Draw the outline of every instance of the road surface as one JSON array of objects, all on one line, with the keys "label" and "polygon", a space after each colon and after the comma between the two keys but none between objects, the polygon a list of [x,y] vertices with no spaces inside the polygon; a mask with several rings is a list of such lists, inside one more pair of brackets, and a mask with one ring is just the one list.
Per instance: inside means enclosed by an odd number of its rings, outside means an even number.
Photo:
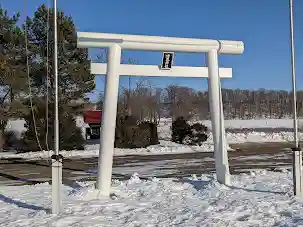
[{"label": "road surface", "polygon": [[[207,152],[203,153],[190,153],[176,154],[154,155],[140,155],[114,156],[113,178],[120,179],[127,179],[135,172],[139,174],[142,178],[147,178],[156,177],[160,178],[173,177],[180,177],[189,176],[193,174],[211,173],[215,172],[214,155],[212,152]],[[265,169],[274,171],[283,167],[291,167],[292,160],[291,152],[284,149],[286,147],[290,147],[289,144],[281,143],[266,143],[258,144],[249,143],[243,144],[231,145],[235,149],[241,150],[229,152],[230,173],[235,174],[248,172],[253,169]],[[51,181],[51,173],[50,160],[37,160],[33,161],[22,159],[2,159],[0,162],[0,185],[9,185],[32,184]],[[63,163],[63,184],[69,184],[75,181],[90,180],[94,180],[96,176],[98,162],[98,158],[79,158],[75,159],[65,159]]]}]

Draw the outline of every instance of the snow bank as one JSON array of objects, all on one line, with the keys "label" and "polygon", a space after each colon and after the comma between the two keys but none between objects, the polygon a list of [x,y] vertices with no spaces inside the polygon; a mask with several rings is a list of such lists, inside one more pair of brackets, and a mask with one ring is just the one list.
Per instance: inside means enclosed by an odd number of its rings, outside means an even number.
[{"label": "snow bank", "polygon": [[20,138],[22,133],[25,132],[26,132],[25,123],[26,123],[25,120],[21,120],[21,119],[19,120],[9,120],[7,124],[5,129],[7,130],[5,131],[12,131],[16,133],[14,134],[18,137],[16,138]]},{"label": "snow bank", "polygon": [[[171,136],[171,119],[162,119],[158,127],[158,132],[160,141],[160,145],[155,145],[139,149],[115,149],[114,155],[118,156],[125,155],[139,155],[176,153],[199,152],[213,152],[214,148],[212,134],[210,133],[208,140],[200,146],[190,146],[177,144],[169,141]],[[280,142],[293,141],[293,132],[280,132],[272,133],[258,132],[234,133],[228,132],[226,134],[227,144],[234,144],[250,142]],[[248,126],[255,127],[258,125],[260,127],[264,127],[264,124],[269,126],[282,128],[283,123],[285,127],[288,125],[284,122],[288,122],[291,127],[291,120],[287,119],[266,119],[262,120],[251,120],[255,123],[248,123],[252,121],[240,120],[232,120],[236,126],[240,127],[241,125],[245,128],[248,128]],[[97,144],[93,145],[87,145],[84,150],[61,151],[61,152],[64,157],[95,157],[99,155],[99,141],[96,141]],[[13,152],[7,153],[0,153],[0,158],[15,158],[38,159],[42,159],[49,158],[53,152],[47,151],[43,151],[41,152],[33,152],[21,154],[17,154]],[[21,120],[19,121],[13,121],[7,126],[13,130],[23,130],[24,128]],[[77,118],[77,125],[84,130],[85,124],[81,118]],[[303,138],[303,133],[300,133],[300,138]],[[236,122],[242,122],[242,124]],[[229,146],[228,149],[232,149]]]},{"label": "snow bank", "polygon": [[[285,118],[287,119],[257,119],[243,120],[239,119],[225,120],[224,123],[226,128],[240,129],[243,128],[289,128],[293,128],[293,120],[291,119]],[[160,124],[165,125],[171,125],[172,121],[172,119],[168,118],[163,118],[160,120]],[[211,121],[209,120],[204,120],[200,121],[197,121],[205,125],[210,128],[211,128]],[[300,122],[303,119],[299,119]]]},{"label": "snow bank", "polygon": [[[268,133],[261,132],[251,132],[247,133],[226,133],[226,138],[228,143],[230,144],[234,144],[252,142],[260,143],[263,142],[284,142],[293,141],[294,139],[293,133],[291,132]],[[299,133],[299,138],[303,138],[303,133]]]},{"label": "snow bank", "polygon": [[[140,155],[163,154],[180,153],[203,152],[213,152],[214,150],[212,135],[210,133],[209,139],[200,146],[195,146],[183,145],[175,143],[165,140],[160,140],[160,145],[153,145],[146,148],[130,149],[123,149],[115,148],[114,153],[115,156],[132,155]],[[282,142],[293,141],[293,134],[290,132],[270,133],[253,132],[247,133],[227,133],[226,136],[228,144],[235,144],[249,142]],[[66,158],[79,157],[97,157],[99,154],[99,144],[92,145],[86,145],[84,150],[79,150],[63,151],[59,152]],[[15,152],[4,152],[0,153],[0,158],[14,158],[37,159],[44,159],[48,158],[52,155],[52,151],[42,151],[40,152],[32,152],[16,154]],[[164,135],[159,133],[160,138],[166,137],[169,133],[164,131]],[[300,137],[303,138],[303,133],[300,133]],[[227,144],[228,150],[233,150],[228,146]]]},{"label": "snow bank", "polygon": [[[292,128],[293,126],[293,120],[291,119],[268,119],[244,120],[236,119],[234,120],[225,120],[224,123],[226,128],[232,128],[236,129],[247,128]],[[201,123],[205,124],[209,127],[211,128],[211,121],[207,120],[208,121],[201,121]]]},{"label": "snow bank", "polygon": [[[225,120],[225,128],[230,128],[238,129],[245,128],[291,128],[293,127],[293,123],[292,119],[267,119],[245,120],[241,120],[235,119],[233,120]],[[8,130],[16,131],[20,133],[25,131],[26,129],[24,126],[25,121],[20,119],[21,120],[10,120],[6,128]],[[160,121],[159,128],[164,131],[167,132],[171,129],[170,128],[172,121],[170,118],[162,118]],[[84,123],[83,117],[79,116],[76,119],[76,125],[84,130],[85,127],[88,127],[88,124]],[[203,121],[199,122],[202,123],[211,128],[211,121],[207,120]],[[301,121],[302,119],[298,120]]]},{"label": "snow bank", "polygon": [[[134,155],[144,155],[161,154],[180,153],[203,152],[213,152],[214,148],[213,143],[205,143],[201,146],[193,146],[183,145],[175,143],[169,141],[165,141],[161,140],[159,145],[153,145],[146,148],[126,149],[114,148],[114,156]],[[14,152],[0,152],[0,158],[14,158],[37,159],[46,159],[51,157],[53,151],[41,151],[39,152],[34,152],[20,153],[18,154]],[[65,158],[80,157],[95,157],[99,156],[99,144],[94,145],[87,145],[84,150],[59,151]],[[229,146],[228,149],[232,149]]]},{"label": "snow bank", "polygon": [[[21,134],[27,130],[25,127],[25,120],[21,119],[16,119],[18,120],[9,120],[6,126],[6,131],[14,131],[19,138],[20,138]],[[76,125],[82,129],[83,138],[85,135],[85,128],[88,127],[88,124],[85,123],[83,117],[79,116],[75,118],[76,122]]]},{"label": "snow bank", "polygon": [[[280,132],[269,133],[263,132],[251,132],[235,133],[227,132],[226,135],[226,139],[228,144],[234,144],[250,142],[280,142],[293,141],[294,139],[293,132],[287,132],[284,131]],[[159,127],[158,129],[158,133],[159,139],[166,140],[170,140],[171,136],[171,132],[170,129],[167,129]],[[212,144],[213,140],[212,133],[209,133],[209,137],[206,143]],[[299,133],[299,138],[303,138],[303,133]]]},{"label": "snow bank", "polygon": [[63,205],[62,213],[58,216],[49,215],[48,211],[51,206],[51,186],[47,184],[41,184],[33,186],[4,186],[0,187],[1,194],[0,199],[0,226],[6,227],[25,226],[29,227],[36,226],[97,226],[116,226],[206,226],[236,226],[240,227],[247,226],[298,226],[303,225],[303,202],[292,196],[292,174],[286,171],[278,172],[255,171],[250,174],[232,176],[232,187],[222,186],[216,182],[213,175],[192,176],[191,178],[181,180],[169,179],[154,179],[147,181],[140,180],[136,173],[127,181],[113,181],[112,188],[112,195],[108,198],[104,198],[93,187],[93,182],[82,183],[77,187],[63,187]]}]

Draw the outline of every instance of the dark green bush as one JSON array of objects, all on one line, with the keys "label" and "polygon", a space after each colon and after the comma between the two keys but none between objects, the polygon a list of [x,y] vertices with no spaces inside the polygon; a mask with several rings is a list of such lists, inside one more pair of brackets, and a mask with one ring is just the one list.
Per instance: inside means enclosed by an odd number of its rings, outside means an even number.
[{"label": "dark green bush", "polygon": [[[85,140],[84,140],[81,129],[76,126],[76,122],[74,117],[71,112],[59,107],[59,149],[62,150],[66,150],[83,149]],[[36,124],[36,128],[40,144],[43,150],[47,150],[46,141],[46,129],[45,103],[36,101],[34,107],[35,118]],[[28,115],[24,116],[26,122],[25,126],[27,130],[24,134],[22,139],[23,149],[24,152],[31,151],[39,151],[40,149],[38,145],[35,133],[35,129],[34,125],[31,111]],[[49,150],[54,150],[54,121],[53,108],[50,108],[49,115],[48,137],[47,139]],[[49,104],[50,107],[54,104]]]},{"label": "dark green bush", "polygon": [[117,116],[116,130],[115,143],[115,147],[120,148],[144,148],[150,145],[158,144],[159,143],[157,131],[157,125],[153,123],[149,122],[143,122],[138,125],[139,120],[134,117],[125,115],[127,116]]},{"label": "dark green bush", "polygon": [[16,134],[18,134],[14,131],[5,131],[3,135],[4,144],[3,147],[4,150],[9,150],[13,149],[14,150],[18,150],[20,146],[20,138],[18,138]]},{"label": "dark green bush", "polygon": [[172,134],[172,141],[181,144],[183,144],[185,138],[191,134],[191,128],[190,126],[184,118],[185,117],[179,117],[174,121],[172,123],[172,128],[171,126]]},{"label": "dark green bush", "polygon": [[198,123],[193,124],[192,126],[188,124],[184,117],[180,117],[173,121],[171,129],[172,131],[172,141],[180,144],[199,145],[200,145],[208,139],[207,133],[208,129],[205,125]]}]

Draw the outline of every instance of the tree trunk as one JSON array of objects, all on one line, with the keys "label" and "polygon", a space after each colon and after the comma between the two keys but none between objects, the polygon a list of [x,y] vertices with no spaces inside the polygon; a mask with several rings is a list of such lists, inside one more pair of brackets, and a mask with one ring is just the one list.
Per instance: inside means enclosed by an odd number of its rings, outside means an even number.
[{"label": "tree trunk", "polygon": [[5,143],[5,139],[4,134],[7,123],[7,121],[5,120],[0,120],[0,152],[3,151]]},{"label": "tree trunk", "polygon": [[4,138],[4,130],[2,129],[0,129],[0,152],[2,152],[4,147],[4,141],[5,143]]}]

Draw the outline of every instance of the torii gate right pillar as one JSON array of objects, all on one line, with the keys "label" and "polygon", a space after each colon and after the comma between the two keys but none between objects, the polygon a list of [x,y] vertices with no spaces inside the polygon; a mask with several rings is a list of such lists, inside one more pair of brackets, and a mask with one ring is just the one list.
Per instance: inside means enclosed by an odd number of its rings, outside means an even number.
[{"label": "torii gate right pillar", "polygon": [[207,54],[207,63],[209,76],[208,81],[208,91],[209,99],[210,111],[212,126],[212,131],[214,147],[215,164],[217,180],[219,182],[226,185],[230,185],[230,175],[228,158],[226,138],[225,135],[224,118],[223,109],[221,89],[220,82],[218,60],[218,55],[217,50],[210,50]]}]

